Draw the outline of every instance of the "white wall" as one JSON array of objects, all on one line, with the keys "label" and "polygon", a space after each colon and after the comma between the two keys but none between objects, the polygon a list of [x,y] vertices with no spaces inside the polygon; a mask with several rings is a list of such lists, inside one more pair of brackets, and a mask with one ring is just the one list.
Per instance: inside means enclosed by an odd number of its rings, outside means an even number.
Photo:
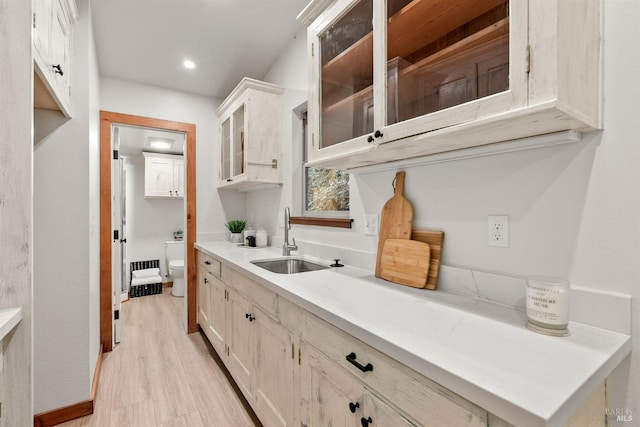
[{"label": "white wall", "polygon": [[[263,80],[272,83],[284,86],[282,131],[283,141],[283,187],[247,193],[247,218],[254,228],[262,227],[268,232],[270,245],[281,245],[283,232],[282,224],[284,207],[292,207],[292,214],[296,215],[300,213],[293,203],[293,193],[298,193],[299,188],[294,186],[290,176],[301,168],[297,162],[293,162],[293,158],[301,156],[301,144],[298,140],[294,140],[293,134],[300,134],[300,125],[293,110],[307,100],[307,94],[306,33],[304,29],[297,33],[295,37],[281,54]],[[297,133],[291,131],[296,126]]]},{"label": "white wall", "polygon": [[88,140],[89,150],[89,208],[90,212],[89,221],[89,244],[90,258],[89,275],[90,279],[89,298],[89,378],[93,380],[97,359],[101,344],[100,329],[100,238],[99,227],[100,205],[100,177],[99,170],[100,166],[99,109],[99,73],[93,33],[93,25],[90,11],[85,15],[90,36],[86,39],[87,63],[89,78],[88,84],[89,90],[88,108],[89,112],[89,136]]},{"label": "white wall", "polygon": [[197,190],[196,207],[197,241],[223,239],[227,236],[224,224],[228,219],[244,216],[246,211],[245,195],[232,191],[217,192],[216,188],[219,168],[219,145],[218,120],[214,112],[221,100],[112,78],[101,77],[101,110],[196,124],[196,186]]},{"label": "white wall", "polygon": [[145,161],[142,155],[127,156],[126,165],[126,201],[127,241],[126,245],[127,257],[127,278],[130,272],[129,262],[160,259],[161,276],[164,282],[168,281],[166,276],[167,272],[165,261],[165,250],[164,241],[173,240],[173,232],[179,229],[185,229],[184,220],[185,208],[184,199],[144,199],[144,173]]},{"label": "white wall", "polygon": [[[635,51],[634,38],[629,36],[629,29],[635,27],[640,19],[640,6],[636,1],[605,2],[605,130],[583,135],[583,141],[576,144],[412,168],[407,169],[405,194],[414,206],[414,227],[445,230],[443,264],[512,275],[546,274],[568,278],[574,285],[629,294],[636,298],[640,297],[640,147],[638,139],[640,118],[639,54],[628,55]],[[393,171],[351,175],[351,216],[354,220],[354,229],[347,230],[294,226],[291,233],[304,249],[314,247],[308,243],[317,242],[334,246],[338,257],[360,252],[366,255],[370,265],[376,250],[377,237],[363,236],[362,215],[366,213],[380,213],[384,204],[392,195]],[[307,76],[304,33],[300,33],[271,69],[264,80],[297,89],[301,84],[301,76]],[[247,212],[256,216],[257,223],[280,224],[283,207],[293,204],[291,179],[285,174],[285,184],[281,190],[271,190],[271,194],[248,193]],[[623,367],[623,385],[614,387],[614,404],[633,408],[640,399],[640,332],[635,331],[631,366]],[[487,247],[487,217],[491,214],[505,214],[510,216],[510,248]],[[295,150],[290,127],[284,126],[285,154]],[[640,308],[634,303],[633,324],[640,324]],[[285,167],[292,171],[297,165],[288,164],[285,156]],[[280,237],[283,231],[280,225],[276,231]]]},{"label": "white wall", "polygon": [[98,162],[97,71],[90,15],[90,0],[81,0],[77,2],[80,17],[73,29],[72,78],[72,100],[73,118],[67,121],[57,112],[36,109],[34,124],[35,135],[34,162],[34,399],[36,413],[58,408],[89,399],[99,346],[99,213]]},{"label": "white wall", "polygon": [[32,375],[32,222],[32,191],[32,88],[33,62],[31,52],[31,2],[0,0],[0,65],[0,92],[2,99],[0,108],[0,309],[20,307],[24,310],[24,318],[0,343],[0,400],[2,404],[2,415],[0,419],[0,426],[27,426],[33,424]]}]

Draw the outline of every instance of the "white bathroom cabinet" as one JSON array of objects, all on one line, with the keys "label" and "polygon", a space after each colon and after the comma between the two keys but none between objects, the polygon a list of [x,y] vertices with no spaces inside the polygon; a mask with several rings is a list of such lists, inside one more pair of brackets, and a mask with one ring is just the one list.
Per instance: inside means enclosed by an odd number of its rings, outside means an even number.
[{"label": "white bathroom cabinet", "polygon": [[34,107],[41,108],[59,110],[67,117],[71,117],[71,69],[72,27],[78,18],[78,12],[75,0],[34,0],[33,24],[34,92]]},{"label": "white bathroom cabinet", "polygon": [[312,0],[298,19],[308,26],[309,120],[308,155],[310,167],[351,168],[473,147],[565,130],[589,131],[602,128],[602,1],[453,0],[444,2],[436,0]]},{"label": "white bathroom cabinet", "polygon": [[184,198],[184,156],[178,155],[143,152],[145,160],[145,198]]},{"label": "white bathroom cabinet", "polygon": [[218,188],[228,188],[244,191],[248,191],[282,184],[282,96],[284,89],[279,86],[244,77],[216,111],[220,124],[220,168]]}]

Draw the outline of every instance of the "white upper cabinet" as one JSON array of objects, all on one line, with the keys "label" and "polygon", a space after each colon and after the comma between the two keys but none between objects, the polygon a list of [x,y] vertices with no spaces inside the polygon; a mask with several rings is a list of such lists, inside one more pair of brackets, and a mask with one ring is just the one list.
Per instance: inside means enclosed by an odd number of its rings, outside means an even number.
[{"label": "white upper cabinet", "polygon": [[79,18],[75,0],[34,0],[33,24],[34,62],[34,107],[59,110],[67,117],[71,117],[71,57],[72,25]]},{"label": "white upper cabinet", "polygon": [[570,129],[583,131],[601,128],[601,0],[568,1],[552,0],[386,0],[313,0],[298,18],[308,26],[309,90],[309,121],[308,156],[311,166],[351,168],[471,147]]},{"label": "white upper cabinet", "polygon": [[282,167],[282,95],[284,91],[282,87],[248,78],[244,78],[215,112],[220,120],[220,162],[219,188],[231,188],[243,191],[254,190],[265,186],[278,185],[282,183],[281,171]]},{"label": "white upper cabinet", "polygon": [[184,157],[179,155],[142,152],[145,159],[145,197],[164,198],[184,198]]}]

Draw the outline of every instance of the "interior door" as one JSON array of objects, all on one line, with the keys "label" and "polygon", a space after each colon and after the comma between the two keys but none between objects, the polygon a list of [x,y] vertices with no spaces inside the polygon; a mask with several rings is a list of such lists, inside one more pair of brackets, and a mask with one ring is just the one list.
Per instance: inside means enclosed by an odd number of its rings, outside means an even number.
[{"label": "interior door", "polygon": [[112,209],[112,223],[113,227],[112,242],[112,317],[113,339],[114,344],[119,343],[121,339],[120,316],[121,310],[121,295],[123,284],[123,278],[126,271],[123,271],[122,254],[121,230],[122,216],[122,162],[118,155],[119,145],[119,132],[118,128],[114,128],[112,145],[113,149],[112,164],[112,180],[111,187]]},{"label": "interior door", "polygon": [[120,273],[121,279],[121,296],[120,300],[124,301],[128,300],[129,290],[129,282],[127,279],[127,266],[126,245],[127,241],[126,204],[126,170],[125,166],[127,157],[123,156],[119,156],[120,172],[120,220],[120,249],[121,247],[120,259],[121,269]]}]

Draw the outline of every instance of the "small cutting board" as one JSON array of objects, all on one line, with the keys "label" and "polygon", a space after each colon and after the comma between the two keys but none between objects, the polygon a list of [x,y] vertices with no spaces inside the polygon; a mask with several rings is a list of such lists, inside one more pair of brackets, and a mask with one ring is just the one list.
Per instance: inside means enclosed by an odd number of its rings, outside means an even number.
[{"label": "small cutting board", "polygon": [[426,288],[432,290],[436,289],[439,276],[441,262],[444,237],[444,232],[435,230],[421,230],[413,229],[411,239],[429,244],[430,248],[430,266],[428,274]]},{"label": "small cutting board", "polygon": [[380,277],[381,257],[386,239],[410,239],[412,230],[413,210],[411,203],[403,196],[404,189],[405,171],[396,172],[394,191],[394,195],[385,204],[382,210],[379,232],[375,277]]},{"label": "small cutting board", "polygon": [[383,248],[380,263],[380,278],[401,284],[418,288],[424,288],[427,283],[427,279],[430,262],[430,248],[427,243],[406,239],[386,239]]}]

